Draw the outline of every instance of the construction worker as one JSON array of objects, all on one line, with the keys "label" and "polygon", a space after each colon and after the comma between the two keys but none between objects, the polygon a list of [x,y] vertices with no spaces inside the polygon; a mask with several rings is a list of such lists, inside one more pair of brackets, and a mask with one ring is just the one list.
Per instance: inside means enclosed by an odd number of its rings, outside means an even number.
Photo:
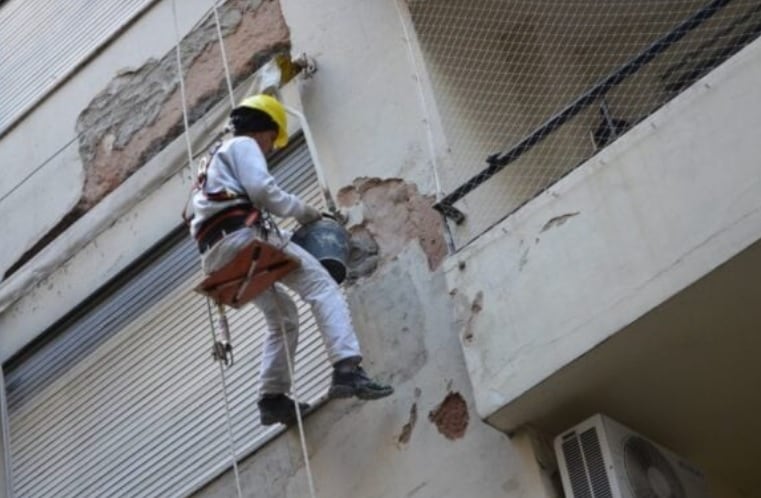
[{"label": "construction worker", "polygon": [[[202,255],[202,269],[208,275],[231,261],[239,251],[255,239],[264,240],[280,248],[286,254],[300,260],[300,267],[281,279],[281,283],[293,290],[310,306],[326,346],[329,359],[334,367],[329,396],[377,399],[392,394],[393,388],[370,378],[360,365],[362,357],[347,305],[339,287],[319,262],[300,246],[289,242],[289,235],[277,229],[268,229],[262,221],[268,216],[253,216],[259,220],[250,227],[245,222],[252,212],[269,213],[282,217],[293,217],[303,225],[321,219],[320,212],[296,196],[281,189],[268,171],[266,156],[274,150],[284,147],[288,140],[285,109],[277,99],[261,93],[245,99],[230,114],[234,137],[223,143],[209,161],[204,180],[192,199],[194,214],[191,224],[191,232],[197,241]],[[267,327],[261,364],[259,409],[261,424],[293,423],[296,415],[294,401],[285,394],[290,390],[291,381],[281,326],[281,312],[291,358],[295,358],[299,323],[296,306],[279,283],[252,300],[263,313]],[[309,405],[300,404],[302,411]]]}]

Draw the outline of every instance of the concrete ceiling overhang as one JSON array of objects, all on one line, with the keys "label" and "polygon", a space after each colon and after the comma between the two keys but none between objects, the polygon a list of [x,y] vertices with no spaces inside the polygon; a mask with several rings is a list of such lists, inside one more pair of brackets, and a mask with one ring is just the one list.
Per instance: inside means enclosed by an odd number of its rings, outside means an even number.
[{"label": "concrete ceiling overhang", "polygon": [[510,431],[520,424],[529,423],[554,436],[598,411],[604,413],[677,452],[703,469],[709,480],[717,482],[737,496],[753,496],[761,486],[761,473],[757,470],[761,457],[761,311],[761,244],[760,240],[678,294],[666,301],[495,413],[488,420],[500,429]]}]

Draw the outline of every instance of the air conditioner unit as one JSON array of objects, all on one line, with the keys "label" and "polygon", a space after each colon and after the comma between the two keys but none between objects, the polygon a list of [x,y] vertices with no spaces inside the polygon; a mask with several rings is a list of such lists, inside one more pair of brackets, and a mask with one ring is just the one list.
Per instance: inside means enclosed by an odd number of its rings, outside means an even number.
[{"label": "air conditioner unit", "polygon": [[710,498],[702,472],[679,456],[606,416],[597,414],[556,437],[554,443],[564,490],[567,498]]}]

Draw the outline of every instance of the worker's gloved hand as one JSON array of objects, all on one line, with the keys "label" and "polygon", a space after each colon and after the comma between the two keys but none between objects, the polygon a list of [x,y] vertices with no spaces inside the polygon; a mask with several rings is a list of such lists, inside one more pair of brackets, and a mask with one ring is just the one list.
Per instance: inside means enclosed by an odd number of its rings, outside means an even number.
[{"label": "worker's gloved hand", "polygon": [[299,216],[295,218],[300,224],[305,225],[318,220],[321,219],[321,213],[316,209],[309,205],[305,205],[304,212]]},{"label": "worker's gloved hand", "polygon": [[332,220],[340,224],[345,225],[347,224],[348,220],[347,216],[338,211],[332,212],[328,212],[324,211],[321,213],[322,217]]}]

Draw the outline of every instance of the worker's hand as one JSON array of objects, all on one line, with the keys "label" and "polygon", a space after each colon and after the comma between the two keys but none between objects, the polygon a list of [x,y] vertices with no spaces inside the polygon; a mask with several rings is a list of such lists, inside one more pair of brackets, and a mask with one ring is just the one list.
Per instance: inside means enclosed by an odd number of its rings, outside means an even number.
[{"label": "worker's hand", "polygon": [[309,205],[305,205],[305,209],[301,216],[296,218],[301,225],[305,225],[321,219],[321,213],[316,209]]},{"label": "worker's hand", "polygon": [[342,225],[346,225],[348,221],[347,216],[338,211],[330,212],[322,211],[322,217],[325,218],[330,219]]}]

